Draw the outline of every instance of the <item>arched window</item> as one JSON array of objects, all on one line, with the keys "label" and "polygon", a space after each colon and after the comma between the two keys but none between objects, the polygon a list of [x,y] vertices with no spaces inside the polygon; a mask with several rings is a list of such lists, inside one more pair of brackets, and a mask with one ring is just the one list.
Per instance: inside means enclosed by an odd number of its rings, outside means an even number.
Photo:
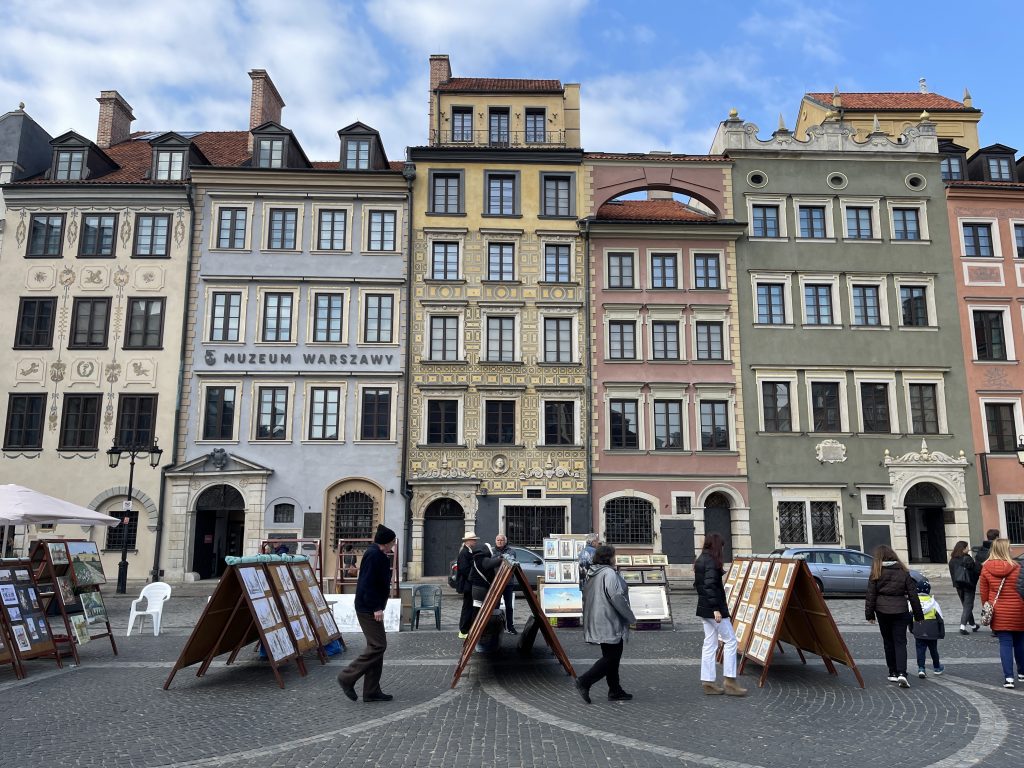
[{"label": "arched window", "polygon": [[[125,513],[120,507],[120,501],[116,507],[109,510],[108,514],[121,520],[118,525],[107,528],[105,550],[120,550],[124,547],[125,539],[127,539],[127,549],[132,550],[136,549],[139,512],[137,508],[140,502],[133,500],[133,510]],[[126,517],[128,522],[123,522]]]},{"label": "arched window", "polygon": [[374,536],[376,505],[375,499],[362,491],[349,491],[338,497],[334,506],[334,516],[333,537],[331,543],[332,547],[336,547],[339,539],[370,539]]},{"label": "arched window", "polygon": [[652,544],[654,507],[648,500],[636,497],[617,497],[606,502],[604,510],[605,514],[605,540],[611,545],[635,545],[648,546]]}]

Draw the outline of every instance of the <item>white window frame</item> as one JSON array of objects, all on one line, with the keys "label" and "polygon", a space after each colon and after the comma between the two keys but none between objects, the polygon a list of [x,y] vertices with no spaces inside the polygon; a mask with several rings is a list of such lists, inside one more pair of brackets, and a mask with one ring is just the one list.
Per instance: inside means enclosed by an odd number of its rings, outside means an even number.
[{"label": "white window frame", "polygon": [[[708,248],[691,248],[688,252],[689,281],[685,283],[680,279],[680,287],[687,284],[691,290],[706,291],[717,291],[726,290],[728,286],[728,280],[726,266],[726,254],[724,249]],[[718,257],[718,268],[719,286],[715,288],[696,287],[696,275],[695,260],[698,255],[713,255]]]},{"label": "white window frame", "polygon": [[[898,311],[898,326],[901,330],[918,331],[938,330],[936,306],[935,302],[934,277],[930,276],[917,277],[896,275],[894,279],[895,289]],[[925,287],[925,297],[929,324],[924,326],[909,326],[903,324],[901,290],[904,285]]]},{"label": "white window frame", "polygon": [[[701,430],[700,406],[704,400],[715,401],[727,400],[727,419],[729,424],[730,438],[730,444],[728,452],[738,452],[738,446],[736,430],[736,394],[734,389],[718,384],[697,384],[694,399],[694,427],[695,433]],[[693,444],[694,451],[711,455],[727,453],[719,450],[704,451],[702,447],[702,441],[695,436]]]},{"label": "white window frame", "polygon": [[[752,293],[751,292],[754,327],[769,329],[791,329],[795,327],[795,321],[792,303],[792,273],[786,272],[752,272],[750,276]],[[759,283],[783,283],[783,299],[785,320],[782,324],[761,323],[757,322],[759,311],[757,287]],[[801,295],[801,306],[803,301]]]},{"label": "white window frame", "polygon": [[[842,241],[848,243],[879,244],[883,242],[880,218],[880,200],[876,198],[850,198],[840,197],[840,211],[842,226]],[[872,238],[853,238],[849,237],[847,226],[847,212],[848,208],[871,208],[871,214]]]},{"label": "white window frame", "polygon": [[[854,372],[854,381],[857,411],[857,418],[858,434],[872,436],[889,434],[890,435],[898,435],[902,433],[900,426],[899,402],[896,389],[896,376],[894,372]],[[887,388],[887,398],[889,405],[889,419],[890,429],[888,433],[866,433],[864,428],[863,409],[863,404],[861,400],[861,384],[885,384]]]},{"label": "white window frame", "polygon": [[[342,444],[346,442],[347,400],[348,383],[343,380],[335,379],[308,379],[304,381],[303,396],[303,408],[304,420],[300,443],[319,445],[330,444]],[[327,439],[315,439],[309,437],[309,428],[312,423],[312,389],[339,389],[338,438],[333,440]]]},{"label": "white window frame", "polygon": [[[398,347],[400,343],[401,330],[398,325],[401,295],[400,290],[379,288],[363,285],[359,290],[358,333],[357,331],[358,344],[378,347]],[[365,324],[366,312],[366,303],[370,295],[388,295],[392,297],[392,311],[391,316],[392,342],[371,342],[367,340]]]},{"label": "white window frame", "polygon": [[[892,489],[888,486],[880,486],[858,485],[857,489],[859,493],[860,503],[861,507],[860,512],[862,516],[880,518],[893,516],[892,501]],[[873,510],[867,508],[867,497],[870,495],[879,495],[885,497],[885,509],[881,510]],[[876,525],[879,521],[879,519],[865,521]]]},{"label": "white window frame", "polygon": [[[357,400],[354,406],[357,413],[355,421],[355,432],[352,439],[353,444],[376,445],[396,444],[398,440],[397,433],[397,414],[399,406],[397,398],[398,384],[387,382],[362,381],[357,384],[356,390],[357,394]],[[391,389],[391,406],[389,416],[389,440],[361,440],[363,414],[362,405],[363,389]]]},{"label": "white window frame", "polygon": [[[635,248],[623,247],[625,248],[605,248],[603,252],[604,276],[604,286],[605,290],[613,291],[626,290],[637,290],[641,289],[639,264],[640,254],[639,250]],[[632,256],[632,287],[611,286],[610,281],[610,256],[613,254],[628,254]]]},{"label": "white window frame", "polygon": [[[574,309],[567,309],[544,308],[539,315],[539,326],[538,335],[539,347],[538,363],[548,365],[563,365],[576,364],[580,362],[579,327],[579,319],[578,312]],[[546,346],[545,323],[547,319],[569,319],[571,324],[570,351],[570,360],[566,362],[546,362]]]},{"label": "white window frame", "polygon": [[[787,197],[783,195],[750,195],[746,197],[747,211],[747,219],[749,223],[748,240],[755,241],[777,242],[789,239],[788,228],[788,214]],[[778,208],[779,214],[779,237],[762,237],[752,235],[754,218],[753,213],[754,206],[774,206]]]},{"label": "white window frame", "polygon": [[[849,309],[848,325],[851,330],[863,331],[872,331],[887,330],[891,329],[888,302],[887,279],[885,275],[858,275],[854,276],[848,275],[846,280],[847,298],[847,305]],[[879,308],[879,325],[855,324],[854,319],[854,304],[853,291],[855,286],[874,286],[878,288]]]},{"label": "white window frame", "polygon": [[[1005,304],[967,304],[967,324],[971,342],[972,362],[984,364],[1011,364],[1017,360],[1015,346],[1015,336],[1011,322],[1011,308]],[[973,315],[975,311],[992,312],[1000,312],[1002,316],[1003,333],[1006,345],[1007,356],[1006,360],[979,360],[976,336],[974,330]]]},{"label": "white window frame", "polygon": [[[834,223],[834,197],[793,197],[794,217],[794,234],[796,242],[805,243],[835,243],[836,239]],[[804,207],[823,207],[825,211],[825,234],[824,238],[802,237],[800,227],[800,209]]]},{"label": "white window frame", "polygon": [[[352,253],[352,233],[354,217],[354,206],[350,203],[335,203],[324,202],[313,204],[311,214],[311,239],[309,252],[316,254],[329,254]],[[346,222],[345,241],[342,249],[319,249],[319,237],[320,215],[321,211],[344,211],[346,215]]]},{"label": "white window frame", "polygon": [[[640,385],[606,385],[603,395],[603,414],[605,421],[604,449],[619,451],[644,451],[648,448],[646,411],[649,405]],[[611,444],[611,434],[610,430],[611,422],[610,404],[611,400],[635,400],[637,404],[637,425],[638,445],[637,449],[621,448],[613,448]]]},{"label": "white window frame", "polygon": [[[420,430],[420,444],[425,447],[435,449],[445,450],[452,447],[461,447],[466,445],[465,438],[465,391],[429,390],[431,391],[422,393],[422,422]],[[427,444],[428,428],[428,402],[440,400],[453,400],[457,401],[457,441],[456,445]]]},{"label": "white window frame", "polygon": [[[347,287],[343,288],[333,285],[311,285],[306,294],[306,344],[312,346],[328,346],[347,345],[349,341],[349,332],[351,312],[351,290]],[[316,314],[316,298],[317,294],[340,294],[343,298],[341,340],[336,342],[328,341],[314,341]]]},{"label": "white window frame", "polygon": [[[731,321],[729,312],[727,307],[693,307],[690,319],[690,341],[692,353],[689,360],[703,364],[724,363],[732,360],[731,349]],[[723,357],[719,359],[699,359],[697,352],[697,322],[719,322],[722,326],[722,335]]]},{"label": "white window frame", "polygon": [[[204,377],[200,383],[200,395],[197,405],[197,417],[196,444],[239,444],[241,439],[239,431],[240,417],[243,407],[242,401],[243,395],[243,383],[241,379],[221,379]],[[235,404],[232,428],[233,439],[229,440],[214,439],[208,440],[201,438],[204,432],[205,418],[206,390],[211,387],[222,388],[234,387],[235,391]]]},{"label": "white window frame", "polygon": [[790,433],[797,433],[801,431],[798,378],[796,371],[786,370],[757,370],[755,379],[758,413],[758,428],[760,432],[770,434],[786,434],[777,432],[767,432],[765,425],[762,383],[784,382],[790,385],[790,408],[791,428]]},{"label": "white window frame", "polygon": [[[437,282],[449,282],[464,281],[466,273],[465,266],[465,241],[463,236],[438,236],[428,237],[427,250],[427,263],[423,278],[425,280]],[[455,244],[457,248],[457,270],[456,277],[452,279],[434,277],[433,269],[434,263],[434,244]]]},{"label": "white window frame", "polygon": [[[466,361],[466,338],[465,307],[460,306],[443,309],[439,307],[427,306],[425,314],[425,328],[423,344],[421,352],[423,364],[446,364]],[[435,360],[431,358],[432,317],[456,316],[458,320],[458,331],[459,335],[457,347],[458,357],[454,360]]]},{"label": "white window frame", "polygon": [[[539,262],[538,273],[538,281],[552,285],[571,285],[578,282],[581,267],[577,263],[577,250],[575,238],[544,235],[539,232],[540,240]],[[568,279],[564,281],[547,281],[546,262],[546,249],[548,245],[557,246],[568,246],[568,260],[569,272]]]},{"label": "white window frame", "polygon": [[[365,201],[360,207],[360,220],[361,254],[369,256],[392,255],[401,254],[404,235],[403,210],[402,206],[390,204],[374,204]],[[370,242],[369,236],[370,232],[370,211],[376,212],[378,211],[395,212],[395,248],[391,250],[371,250],[369,246]],[[463,251],[460,247],[460,260]]]},{"label": "white window frame", "polygon": [[[1002,260],[1004,256],[1001,244],[1001,236],[998,218],[979,216],[957,217],[957,235],[960,248],[960,258],[983,264],[991,265]],[[978,224],[989,225],[992,239],[992,256],[967,256],[963,228],[965,224]]]},{"label": "white window frame", "polygon": [[[265,285],[257,287],[257,315],[259,326],[256,331],[253,343],[258,346],[297,346],[299,342],[298,314],[299,310],[299,287]],[[291,336],[289,341],[263,341],[262,336],[267,294],[288,294],[292,295],[291,310]]]},{"label": "white window frame", "polygon": [[[804,376],[804,390],[806,406],[807,428],[808,434],[815,435],[836,435],[851,432],[851,425],[848,407],[848,384],[847,377],[842,374],[837,374],[833,371],[824,371],[806,370]],[[835,383],[839,385],[840,426],[838,432],[813,432],[814,423],[813,408],[812,385],[815,383]]]},{"label": "white window frame", "polygon": [[913,416],[910,397],[910,385],[915,384],[934,384],[936,388],[936,402],[938,435],[948,434],[948,426],[944,386],[944,377],[935,373],[923,372],[904,371],[902,377],[904,407],[906,415],[907,434],[913,436],[921,435],[927,437],[928,433],[917,433],[913,431]]},{"label": "white window frame", "polygon": [[[635,363],[645,361],[645,356],[643,346],[643,341],[646,334],[639,307],[633,308],[615,308],[606,310],[603,317],[604,335],[603,351],[605,361],[614,363],[627,362]],[[636,356],[632,358],[610,358],[610,325],[612,321],[634,322],[636,329],[634,339]]]},{"label": "white window frame", "polygon": [[[810,513],[811,502],[831,502],[837,504],[837,515],[839,542],[832,544],[821,544],[821,546],[846,547],[846,531],[843,522],[844,511],[842,493],[842,488],[834,487],[774,487],[769,485],[772,495],[771,509],[776,547],[813,546],[818,544],[810,540],[813,536]],[[805,532],[809,540],[805,542],[782,543],[778,507],[779,502],[801,502],[804,506]]]},{"label": "white window frame", "polygon": [[[647,278],[645,284],[648,290],[662,291],[677,290],[682,290],[685,285],[683,270],[683,253],[682,249],[674,248],[648,248],[646,251],[645,264],[647,271]],[[653,258],[655,254],[660,255],[672,255],[675,259],[675,270],[676,284],[674,288],[655,288],[653,278]],[[721,259],[719,263],[720,275],[721,273]]]},{"label": "white window frame", "polygon": [[[892,244],[905,245],[930,245],[930,235],[928,225],[926,201],[921,199],[904,200],[894,199],[887,199],[886,204],[889,223],[889,239]],[[918,216],[919,240],[902,240],[895,237],[894,209],[916,209]]]},{"label": "white window frame", "polygon": [[[648,354],[645,360],[654,364],[676,363],[687,360],[687,349],[686,336],[687,332],[686,319],[682,307],[672,307],[664,305],[653,305],[649,307],[645,322],[644,336],[647,346]],[[679,354],[678,359],[668,358],[654,358],[653,326],[655,322],[675,323],[677,327]]]},{"label": "white window frame", "polygon": [[[260,445],[291,445],[293,441],[293,431],[297,421],[295,403],[295,380],[265,379],[253,379],[250,390],[250,418],[249,441]],[[286,418],[285,435],[284,440],[262,439],[257,437],[260,400],[259,391],[264,388],[287,388],[286,402],[288,410]]]},{"label": "white window frame", "polygon": [[[650,426],[650,451],[690,451],[692,444],[690,435],[689,396],[686,385],[650,384],[647,399],[647,415]],[[674,449],[660,449],[656,448],[655,429],[655,400],[681,400],[681,419],[682,447]]]},{"label": "white window frame", "polygon": [[[203,340],[206,344],[239,346],[246,344],[247,337],[246,326],[246,312],[249,295],[248,286],[213,284],[206,283],[204,287],[204,317]],[[214,341],[211,334],[213,301],[214,293],[240,293],[239,320],[239,338],[234,341]]]},{"label": "white window frame", "polygon": [[[253,201],[218,199],[211,205],[212,211],[210,225],[210,233],[208,247],[209,251],[226,252],[243,252],[252,250],[251,246],[255,206]],[[223,248],[218,247],[219,238],[220,212],[221,208],[241,208],[246,210],[246,224],[243,249]]]},{"label": "white window frame", "polygon": [[582,415],[582,397],[579,392],[569,391],[562,393],[555,391],[544,391],[539,398],[538,407],[538,427],[536,442],[536,447],[547,447],[546,441],[545,404],[547,400],[568,401],[573,401],[574,405],[573,434],[574,441],[572,445],[553,445],[549,447],[566,449],[582,446],[582,438],[580,422]]},{"label": "white window frame", "polygon": [[[522,324],[521,309],[517,307],[510,307],[481,304],[480,348],[479,353],[479,362],[489,364],[514,364],[523,362],[522,347]],[[489,329],[488,324],[490,318],[513,318],[513,359],[509,361],[494,360],[490,359],[489,338]]]},{"label": "white window frame", "polygon": [[498,532],[504,535],[506,531],[506,508],[512,506],[524,506],[562,508],[564,512],[564,526],[566,534],[572,533],[571,520],[571,507],[570,500],[565,498],[526,498],[525,493],[528,488],[536,488],[531,485],[523,488],[524,495],[519,497],[503,497],[498,499]]},{"label": "white window frame", "polygon": [[690,501],[690,518],[693,519],[696,506],[696,493],[688,491],[670,491],[671,504],[669,512],[660,512],[660,519],[679,519],[683,516],[676,514],[677,502],[677,498],[688,498]]},{"label": "white window frame", "polygon": [[1017,460],[1016,454],[1010,453],[993,453],[990,446],[985,406],[989,404],[1008,404],[1013,406],[1015,426],[1015,434],[1020,435],[1024,430],[1024,416],[1022,412],[1021,397],[982,397],[977,401],[980,413],[980,427],[984,442],[985,451],[990,461],[1006,458]]},{"label": "white window frame", "polygon": [[[997,494],[997,506],[999,518],[999,531],[1006,532],[1008,538],[1008,528],[1006,514],[1006,502],[1024,502],[1024,495],[1020,494]],[[1021,546],[1024,542],[1016,542],[1010,541],[1011,546]]]},{"label": "white window frame", "polygon": [[[303,204],[293,199],[286,198],[278,200],[269,199],[263,201],[261,211],[261,240],[259,250],[265,253],[298,253],[304,250],[304,224],[305,208]],[[284,209],[296,211],[295,238],[295,247],[290,249],[284,248],[269,248],[270,224],[271,209]]]},{"label": "white window frame", "polygon": [[[843,320],[841,316],[841,310],[838,274],[810,274],[800,273],[799,278],[799,287],[801,302],[801,310],[802,328],[806,330],[827,329],[835,330],[843,328]],[[808,322],[805,288],[808,284],[813,285],[826,284],[830,286],[830,303],[832,319],[832,324],[812,324]]]}]

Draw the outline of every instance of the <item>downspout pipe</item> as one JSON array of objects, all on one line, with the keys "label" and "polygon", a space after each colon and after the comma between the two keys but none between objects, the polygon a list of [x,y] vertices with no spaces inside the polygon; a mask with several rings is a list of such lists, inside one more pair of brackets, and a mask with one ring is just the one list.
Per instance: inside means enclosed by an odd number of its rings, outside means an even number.
[{"label": "downspout pipe", "polygon": [[599,519],[594,516],[593,482],[592,427],[591,419],[594,395],[593,368],[591,338],[592,334],[591,297],[591,255],[590,226],[593,218],[588,216],[579,222],[583,234],[585,286],[584,297],[584,316],[581,321],[587,324],[584,332],[586,413],[588,417],[585,423],[585,441],[587,476],[586,499],[591,520],[590,530],[598,533]]},{"label": "downspout pipe", "polygon": [[188,339],[189,300],[194,263],[194,229],[196,225],[196,215],[194,197],[194,185],[190,183],[185,188],[190,215],[189,242],[187,256],[185,290],[182,317],[182,325],[180,351],[181,364],[179,366],[174,425],[170,455],[170,462],[161,466],[161,473],[153,567],[151,573],[151,581],[159,581],[161,576],[161,553],[165,516],[166,492],[166,472],[176,464],[179,446],[179,437],[178,420],[182,405],[185,370],[185,356]]},{"label": "downspout pipe", "polygon": [[409,417],[411,380],[410,372],[412,356],[411,338],[413,309],[412,292],[413,260],[414,245],[413,208],[413,194],[416,175],[416,166],[408,157],[407,149],[407,160],[404,165],[402,172],[407,184],[407,254],[405,284],[405,357],[403,369],[403,416],[404,424],[402,440],[400,482],[402,496],[405,500],[405,506],[406,574],[412,555],[412,493],[408,483],[408,459],[410,438],[408,432],[410,421]]}]

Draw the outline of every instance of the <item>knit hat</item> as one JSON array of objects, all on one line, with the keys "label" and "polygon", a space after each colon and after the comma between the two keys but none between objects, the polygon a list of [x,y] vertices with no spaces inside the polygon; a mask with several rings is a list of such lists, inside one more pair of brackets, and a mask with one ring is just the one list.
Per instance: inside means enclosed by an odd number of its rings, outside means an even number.
[{"label": "knit hat", "polygon": [[374,543],[381,545],[385,545],[390,543],[396,539],[396,533],[389,528],[381,524],[377,528],[374,538]]}]

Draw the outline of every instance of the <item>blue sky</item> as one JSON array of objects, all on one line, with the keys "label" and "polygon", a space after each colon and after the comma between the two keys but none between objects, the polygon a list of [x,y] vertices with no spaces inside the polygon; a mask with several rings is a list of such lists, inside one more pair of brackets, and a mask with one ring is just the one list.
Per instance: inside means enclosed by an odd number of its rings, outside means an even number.
[{"label": "blue sky", "polygon": [[[931,91],[959,99],[967,86],[984,115],[980,127],[982,145],[999,142],[1024,148],[1014,86],[1020,71],[1015,36],[1020,2],[990,0],[973,3],[978,19],[964,17],[964,4],[774,0],[611,2],[604,0],[287,0],[165,0],[161,2],[90,0],[4,0],[0,5],[0,113],[25,102],[29,113],[55,137],[70,128],[94,138],[100,90],[117,89],[135,109],[135,130],[245,130],[248,126],[249,68],[267,68],[287,103],[282,122],[295,132],[310,158],[328,160],[338,156],[337,129],[358,119],[381,130],[390,158],[401,159],[406,145],[426,142],[428,57],[432,53],[449,53],[455,76],[555,78],[582,84],[582,140],[587,150],[706,152],[719,120],[734,106],[766,134],[775,128],[780,111],[791,128],[805,91],[914,91],[924,76]],[[987,28],[980,18],[1005,20]]]}]

